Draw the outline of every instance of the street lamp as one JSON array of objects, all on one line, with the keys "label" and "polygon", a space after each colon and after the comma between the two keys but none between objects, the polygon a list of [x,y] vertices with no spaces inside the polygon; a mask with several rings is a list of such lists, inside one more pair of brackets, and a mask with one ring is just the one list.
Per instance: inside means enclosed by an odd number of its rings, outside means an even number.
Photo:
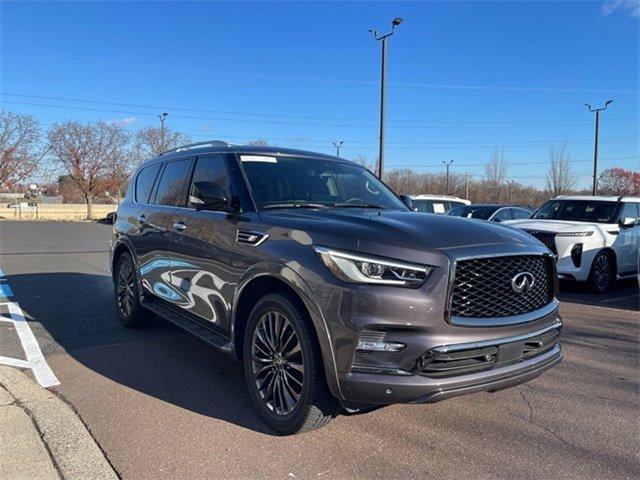
[{"label": "street lamp", "polygon": [[340,151],[341,145],[345,142],[343,141],[335,141],[337,142],[332,142],[334,146],[336,149],[336,156],[339,157],[340,157]]},{"label": "street lamp", "polygon": [[379,35],[377,30],[371,29],[368,31],[373,34],[373,36],[376,41],[381,41],[381,58],[381,82],[380,105],[380,116],[379,139],[379,154],[378,177],[382,178],[384,162],[384,137],[385,127],[384,123],[385,117],[385,95],[386,73],[386,39],[394,34],[395,28],[403,22],[403,18],[397,17],[392,20],[392,29],[388,34]]},{"label": "street lamp", "polygon": [[164,112],[156,116],[160,119],[160,127],[161,145],[161,149],[159,150],[163,151],[166,149],[165,138],[165,120],[168,115],[168,112]]},{"label": "street lamp", "polygon": [[450,162],[444,161],[441,162],[446,166],[446,172],[445,191],[445,195],[448,195],[449,181],[449,171],[451,164],[455,161],[453,160],[448,161]]},{"label": "street lamp", "polygon": [[606,110],[609,105],[614,101],[612,100],[607,100],[603,107],[598,108],[594,108],[590,105],[585,103],[585,106],[588,108],[589,112],[596,112],[595,121],[595,130],[594,153],[593,181],[592,193],[593,197],[597,195],[597,165],[598,153],[599,131],[599,123],[600,111]]}]

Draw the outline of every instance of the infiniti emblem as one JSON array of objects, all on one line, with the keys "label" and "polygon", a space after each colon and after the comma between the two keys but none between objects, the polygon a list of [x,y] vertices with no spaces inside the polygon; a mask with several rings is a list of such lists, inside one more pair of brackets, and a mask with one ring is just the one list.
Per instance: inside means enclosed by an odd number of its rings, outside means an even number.
[{"label": "infiniti emblem", "polygon": [[526,272],[522,272],[515,275],[511,280],[511,286],[514,292],[521,294],[527,293],[534,285],[534,277],[532,273]]}]

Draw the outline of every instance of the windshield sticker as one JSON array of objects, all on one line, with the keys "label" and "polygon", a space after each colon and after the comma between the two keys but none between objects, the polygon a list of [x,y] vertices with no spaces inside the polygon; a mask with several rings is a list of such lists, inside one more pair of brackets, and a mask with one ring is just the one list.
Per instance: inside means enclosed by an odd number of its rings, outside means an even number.
[{"label": "windshield sticker", "polygon": [[240,157],[241,161],[246,162],[256,162],[273,163],[277,163],[277,161],[276,157],[267,156],[245,155],[241,155]]},{"label": "windshield sticker", "polygon": [[434,213],[441,213],[441,214],[445,213],[445,208],[443,203],[434,203],[433,206]]}]

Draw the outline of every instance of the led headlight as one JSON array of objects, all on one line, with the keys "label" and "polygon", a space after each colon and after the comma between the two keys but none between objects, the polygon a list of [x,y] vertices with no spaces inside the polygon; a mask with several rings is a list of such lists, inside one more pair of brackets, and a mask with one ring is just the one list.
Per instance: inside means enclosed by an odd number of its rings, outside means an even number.
[{"label": "led headlight", "polygon": [[593,231],[585,231],[581,232],[565,232],[557,233],[556,236],[563,237],[584,237],[593,235]]},{"label": "led headlight", "polygon": [[344,252],[315,245],[314,250],[319,254],[323,262],[335,276],[345,281],[356,283],[403,286],[408,287],[418,287],[426,280],[432,271],[434,267],[406,263]]}]

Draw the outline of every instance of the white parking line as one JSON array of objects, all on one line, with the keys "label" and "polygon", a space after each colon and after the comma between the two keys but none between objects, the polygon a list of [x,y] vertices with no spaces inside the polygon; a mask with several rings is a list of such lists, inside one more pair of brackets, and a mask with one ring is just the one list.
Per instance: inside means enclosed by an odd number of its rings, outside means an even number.
[{"label": "white parking line", "polygon": [[615,302],[622,301],[638,297],[638,294],[634,294],[630,295],[626,295],[628,296],[610,298],[608,299],[598,300],[599,303],[610,303]]},{"label": "white parking line", "polygon": [[[23,351],[25,352],[26,360],[9,357],[0,356],[0,364],[31,369],[37,381],[44,387],[48,387],[59,385],[59,381],[47,363],[36,339],[18,303],[9,299],[14,295],[7,283],[0,284],[0,306],[5,306],[9,315],[0,315],[0,322],[8,322],[12,323],[20,340]],[[0,268],[0,281],[7,281],[4,277],[4,273]],[[3,303],[1,300],[8,300]]]}]

